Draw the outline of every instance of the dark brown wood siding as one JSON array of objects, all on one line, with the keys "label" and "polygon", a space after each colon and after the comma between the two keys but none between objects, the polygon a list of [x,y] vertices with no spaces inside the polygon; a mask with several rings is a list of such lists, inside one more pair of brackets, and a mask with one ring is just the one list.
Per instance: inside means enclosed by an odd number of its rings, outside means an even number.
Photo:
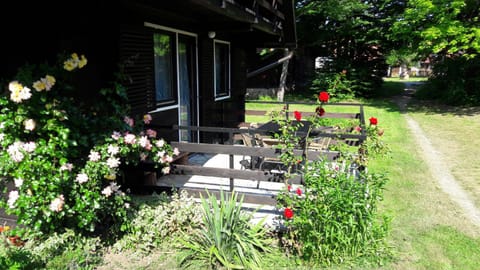
[{"label": "dark brown wood siding", "polygon": [[[246,90],[246,54],[244,49],[236,46],[232,43],[230,44],[231,56],[231,87],[230,98],[222,100],[215,101],[214,86],[213,39],[204,38],[206,39],[199,39],[199,84],[200,98],[199,102],[200,106],[200,126],[227,127],[235,127],[238,123],[244,121],[243,116],[240,112],[244,110],[244,98]],[[204,133],[200,135],[201,141],[209,143],[214,142],[222,143],[228,140],[227,134]]]},{"label": "dark brown wood siding", "polygon": [[154,89],[155,85],[154,81],[153,32],[149,29],[143,26],[123,26],[121,31],[120,42],[120,58],[124,68],[125,80],[125,84],[133,116],[141,116],[155,107],[155,102]]},{"label": "dark brown wood siding", "polygon": [[[125,84],[133,117],[141,119],[144,114],[156,109],[155,90],[154,69],[153,35],[154,29],[146,27],[142,25],[125,25],[121,27],[120,44],[120,54],[121,62],[124,66]],[[172,126],[178,124],[178,109],[168,110],[152,113],[153,120],[151,127],[158,132],[158,136],[167,140],[167,141],[178,140],[178,132],[172,129]]]}]

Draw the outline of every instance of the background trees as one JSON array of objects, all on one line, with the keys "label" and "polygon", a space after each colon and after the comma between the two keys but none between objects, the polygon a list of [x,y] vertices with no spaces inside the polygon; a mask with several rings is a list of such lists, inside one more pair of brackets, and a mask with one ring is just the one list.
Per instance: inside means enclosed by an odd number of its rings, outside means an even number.
[{"label": "background trees", "polygon": [[[325,0],[297,0],[296,4],[298,37],[299,48],[296,56],[300,63],[297,67],[297,72],[306,73],[306,78],[299,76],[297,80],[304,79],[308,81],[337,74],[343,70],[347,70],[347,79],[352,82],[352,89],[357,96],[370,96],[381,83],[382,76],[386,75],[387,65],[395,63],[407,65],[414,60],[429,58],[434,66],[429,86],[423,93],[430,97],[442,98],[450,103],[480,103],[480,62],[479,58],[480,46],[480,37],[479,18],[480,0],[369,0],[365,1],[351,0]],[[328,60],[316,72],[313,62],[316,57],[323,57]]]}]

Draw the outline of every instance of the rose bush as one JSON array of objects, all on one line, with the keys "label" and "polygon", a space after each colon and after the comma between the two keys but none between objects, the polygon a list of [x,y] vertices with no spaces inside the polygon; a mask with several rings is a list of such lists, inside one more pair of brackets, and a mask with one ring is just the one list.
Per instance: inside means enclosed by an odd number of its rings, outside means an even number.
[{"label": "rose bush", "polygon": [[151,120],[151,115],[144,116],[143,121],[137,121],[127,116],[128,111],[125,90],[119,82],[115,82],[112,88],[99,90],[97,97],[88,102],[79,101],[74,74],[87,66],[87,57],[73,53],[67,57],[60,58],[60,65],[54,66],[42,65],[38,66],[28,65],[21,69],[14,80],[9,83],[8,89],[0,99],[0,182],[4,191],[0,204],[10,214],[17,216],[18,222],[23,225],[23,232],[48,233],[63,231],[68,228],[83,233],[101,233],[115,225],[120,225],[127,221],[130,198],[121,187],[120,177],[122,164],[137,164],[142,161],[152,162],[166,174],[175,152],[163,139],[157,139],[155,130],[143,130],[143,123]]},{"label": "rose bush", "polygon": [[[286,180],[286,188],[277,195],[277,206],[283,213],[280,222],[284,227],[285,231],[281,237],[281,242],[286,252],[295,254],[306,260],[313,261],[322,265],[331,265],[362,256],[378,255],[386,246],[384,240],[388,232],[389,220],[386,216],[378,216],[377,206],[383,195],[383,189],[387,179],[383,174],[371,174],[365,169],[368,154],[374,154],[381,142],[380,137],[384,132],[378,126],[379,120],[374,117],[369,118],[369,125],[364,127],[359,120],[349,122],[343,130],[358,133],[362,133],[362,127],[366,129],[367,138],[360,146],[351,146],[340,141],[335,145],[341,156],[334,161],[321,160],[309,161],[308,157],[309,135],[313,128],[335,124],[324,117],[325,113],[324,104],[329,102],[330,94],[324,90],[318,94],[317,106],[314,114],[306,119],[311,123],[305,137],[301,138],[297,133],[302,116],[300,112],[295,111],[294,116],[297,121],[282,118],[285,113],[274,114],[280,126],[280,132],[277,137],[281,143],[278,147],[282,150],[281,159],[288,168],[297,165],[296,170],[303,175],[303,185],[293,187],[289,182],[290,170],[285,174]],[[303,157],[293,156],[293,147],[303,146]]]}]

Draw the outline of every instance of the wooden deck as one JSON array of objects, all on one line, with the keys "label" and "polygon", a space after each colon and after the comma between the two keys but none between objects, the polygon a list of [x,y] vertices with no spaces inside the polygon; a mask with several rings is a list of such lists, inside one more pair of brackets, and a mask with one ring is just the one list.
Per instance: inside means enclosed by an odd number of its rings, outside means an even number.
[{"label": "wooden deck", "polygon": [[[268,124],[255,123],[257,124],[242,123],[236,128],[192,126],[174,126],[175,129],[187,130],[201,133],[206,132],[218,134],[223,133],[227,139],[221,144],[215,144],[180,142],[171,142],[172,146],[178,148],[181,152],[190,154],[189,158],[171,165],[171,174],[159,177],[151,176],[150,185],[165,187],[174,187],[178,189],[184,189],[196,196],[210,192],[215,194],[222,190],[230,192],[236,191],[245,194],[245,202],[267,205],[276,205],[276,194],[285,187],[284,167],[279,158],[282,150],[275,146],[279,141],[271,137],[275,122]],[[328,118],[350,119],[356,121],[363,131],[354,134],[349,130],[337,130],[326,127],[318,127],[307,148],[301,147],[295,151],[294,155],[307,157],[309,161],[322,159],[334,162],[339,156],[340,152],[328,150],[332,144],[345,143],[352,146],[359,146],[366,138],[364,113],[362,104],[339,103],[328,106],[342,106],[348,109],[341,112],[330,111],[321,117]],[[302,173],[294,173],[288,182],[294,185],[303,185]],[[264,102],[254,102],[258,103],[268,103],[280,105],[287,109],[294,104],[313,104],[308,102],[292,103]],[[269,113],[264,110],[246,110],[242,113],[249,115],[265,115]],[[196,156],[209,157],[207,162],[200,164],[190,161]],[[296,135],[303,136],[307,134],[306,130],[299,130]],[[311,112],[302,112],[303,116],[311,115]],[[287,119],[293,116],[291,112],[286,115]]]}]

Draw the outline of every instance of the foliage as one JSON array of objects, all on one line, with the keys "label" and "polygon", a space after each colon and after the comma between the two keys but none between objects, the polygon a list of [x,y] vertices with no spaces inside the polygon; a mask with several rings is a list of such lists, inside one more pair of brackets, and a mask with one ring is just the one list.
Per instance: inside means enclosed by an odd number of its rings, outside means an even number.
[{"label": "foliage", "polygon": [[24,248],[25,247],[15,245],[12,241],[9,240],[10,235],[8,226],[2,226],[0,232],[0,269],[19,269],[38,269],[43,265],[39,262],[39,258],[29,250]]},{"label": "foliage", "polygon": [[408,68],[412,66],[413,62],[417,57],[417,53],[413,52],[409,52],[409,51],[404,49],[396,50],[395,49],[390,51],[386,57],[386,63],[391,66],[404,66]]},{"label": "foliage", "polygon": [[[2,197],[1,206],[5,208],[6,212],[17,216],[17,222],[26,226],[17,228],[22,231],[26,230],[38,234],[46,234],[71,229],[85,234],[92,233],[98,234],[106,232],[110,229],[121,229],[123,224],[128,221],[127,216],[130,198],[119,186],[119,178],[123,164],[135,164],[142,160],[151,162],[168,172],[168,164],[175,153],[165,141],[154,139],[155,131],[148,131],[135,135],[142,127],[142,121],[137,121],[134,126],[134,119],[125,116],[125,90],[117,81],[112,89],[101,89],[100,94],[103,98],[94,99],[87,107],[73,98],[83,89],[77,89],[74,75],[86,66],[87,59],[74,53],[67,57],[61,57],[58,66],[41,65],[37,66],[29,65],[21,69],[15,79],[9,83],[8,90],[0,99],[0,183],[4,194],[8,194],[7,198]],[[144,120],[151,120],[149,115]]]},{"label": "foliage", "polygon": [[29,239],[19,244],[10,240],[11,236],[6,232],[2,232],[0,236],[0,269],[92,269],[102,260],[101,244],[100,239],[92,237],[88,238],[77,234],[71,230],[67,230],[65,233],[59,234],[55,233],[44,239]]},{"label": "foliage", "polygon": [[[341,157],[336,162],[328,163],[322,160],[309,161],[304,150],[304,157],[295,157],[292,149],[300,145],[307,150],[309,142],[307,139],[301,145],[297,133],[302,113],[294,111],[295,121],[283,120],[277,120],[282,128],[277,137],[281,142],[278,147],[282,150],[282,155],[289,153],[283,161],[285,165],[291,167],[293,162],[299,159],[302,164],[300,171],[303,175],[305,185],[293,187],[287,182],[291,174],[286,175],[286,189],[277,196],[279,207],[283,210],[284,222],[287,232],[282,238],[286,251],[300,256],[308,262],[316,262],[327,265],[340,263],[348,259],[364,256],[376,257],[385,246],[384,239],[388,231],[389,220],[383,217],[383,222],[378,223],[377,204],[382,198],[382,191],[387,179],[382,175],[368,174],[366,168],[369,155],[383,155],[387,153],[388,148],[381,139],[384,131],[378,127],[378,119],[374,117],[369,118],[369,125],[365,128],[361,122],[351,127],[352,133],[365,133],[368,137],[359,147],[357,152],[341,152]],[[305,137],[309,138],[309,134],[314,127],[325,126],[325,121],[323,104],[329,101],[329,93],[321,91],[318,97],[319,104],[314,115],[308,118],[311,124]]]},{"label": "foliage", "polygon": [[404,12],[396,21],[391,28],[391,39],[402,41],[405,44],[409,44],[423,53],[423,55],[428,55],[432,53],[439,54],[455,54],[459,53],[468,58],[475,57],[480,51],[480,36],[478,26],[478,19],[479,14],[477,1],[451,0],[416,0],[407,2],[407,7]]},{"label": "foliage", "polygon": [[378,223],[377,210],[377,205],[382,197],[382,190],[386,181],[385,176],[362,173],[354,170],[353,163],[329,164],[320,160],[306,164],[304,172],[305,186],[302,192],[284,192],[279,197],[279,204],[286,209],[291,209],[292,213],[285,217],[285,224],[287,228],[287,232],[283,239],[285,247],[289,252],[297,254],[307,261],[316,262],[327,265],[340,263],[346,260],[361,256],[377,256],[379,251],[385,247],[383,240],[388,232],[388,221],[385,217],[382,223]]},{"label": "foliage", "polygon": [[263,226],[263,222],[259,222],[254,225],[250,223],[251,214],[248,215],[242,211],[243,196],[238,199],[238,195],[235,191],[231,194],[230,198],[226,198],[222,190],[219,202],[215,196],[210,196],[206,199],[202,197],[203,223],[202,227],[198,232],[186,235],[181,239],[184,251],[180,260],[180,265],[197,269],[201,266],[205,266],[211,269],[216,269],[219,267],[223,267],[227,269],[259,269],[261,263],[262,252],[268,252],[270,248],[266,238],[266,230]]},{"label": "foliage", "polygon": [[103,253],[102,252],[102,246],[100,238],[96,237],[86,237],[76,233],[72,230],[67,230],[62,234],[54,233],[47,238],[40,240],[30,239],[25,246],[25,249],[32,253],[38,261],[44,265],[46,269],[95,269],[96,265],[101,262]]},{"label": "foliage", "polygon": [[189,197],[186,191],[182,191],[179,193],[176,192],[170,196],[163,192],[158,195],[153,195],[154,199],[144,203],[140,204],[134,215],[130,228],[125,234],[112,248],[117,252],[129,249],[142,253],[146,253],[183,233],[190,234],[201,222],[201,211],[199,205],[194,201],[192,197]]},{"label": "foliage", "polygon": [[417,91],[416,96],[423,99],[438,99],[442,104],[457,105],[476,105],[480,104],[480,57],[468,59],[461,57],[445,57],[437,61],[433,69],[432,74],[427,83],[425,84]]},{"label": "foliage", "polygon": [[368,167],[368,159],[372,157],[386,157],[390,152],[390,147],[381,139],[384,133],[384,129],[379,127],[378,119],[374,117],[369,118],[369,123],[366,127],[366,139],[360,146],[358,152],[359,155],[356,158],[356,163],[360,166],[364,168]]},{"label": "foliage", "polygon": [[337,102],[339,101],[353,99],[355,94],[352,90],[351,86],[353,82],[349,81],[347,77],[347,72],[348,71],[344,70],[338,73],[334,73],[322,72],[323,71],[316,72],[315,77],[312,82],[311,90],[315,93],[322,91],[326,91],[330,94],[332,102]]},{"label": "foliage", "polygon": [[331,61],[321,69],[321,73],[336,74],[344,70],[348,71],[347,78],[351,83],[351,91],[357,96],[370,96],[371,92],[381,86],[381,78],[385,75],[386,69],[384,57],[386,39],[385,34],[389,24],[386,18],[397,9],[390,10],[389,1],[367,1],[345,0],[340,1],[332,0],[325,1],[315,0],[297,0],[296,12],[299,46],[307,51],[313,57],[328,57]]},{"label": "foliage", "polygon": [[475,105],[480,103],[480,94],[478,90],[479,76],[478,68],[480,59],[480,32],[478,26],[479,14],[478,1],[471,1],[457,0],[453,1],[447,0],[434,1],[430,0],[407,1],[406,9],[396,20],[390,30],[389,38],[401,46],[408,47],[410,51],[416,51],[420,56],[428,57],[433,65],[433,76],[428,85],[419,93],[421,97],[440,99],[444,103],[455,105]]},{"label": "foliage", "polygon": [[285,117],[289,112],[285,108],[280,111],[272,111],[270,117],[274,123],[278,124],[279,128],[278,132],[274,134],[275,138],[279,140],[277,147],[281,149],[281,153],[279,157],[281,161],[285,166],[286,169],[285,176],[287,180],[291,175],[297,165],[302,162],[302,157],[296,156],[294,150],[300,143],[301,137],[297,135],[298,129],[304,125],[301,121],[301,115],[298,115],[299,112],[295,111],[297,120]]}]

